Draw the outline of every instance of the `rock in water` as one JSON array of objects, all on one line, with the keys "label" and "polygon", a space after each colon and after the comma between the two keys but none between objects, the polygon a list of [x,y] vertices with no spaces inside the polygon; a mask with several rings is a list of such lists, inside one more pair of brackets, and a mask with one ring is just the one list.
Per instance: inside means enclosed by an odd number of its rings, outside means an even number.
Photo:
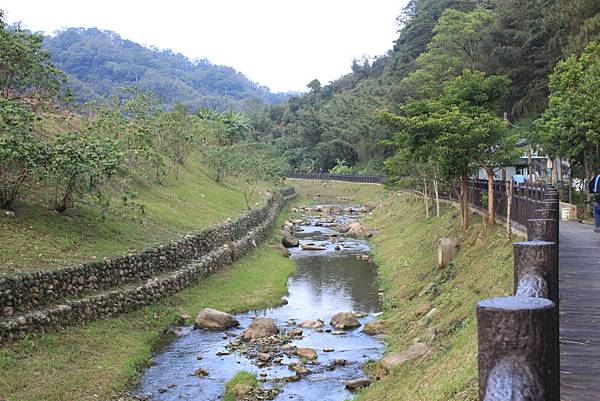
[{"label": "rock in water", "polygon": [[289,369],[295,372],[299,376],[304,376],[310,373],[309,369],[306,368],[302,363],[298,363],[294,362],[295,363],[290,363],[288,366]]},{"label": "rock in water", "polygon": [[282,245],[286,247],[287,248],[298,247],[299,245],[299,240],[291,236],[283,236],[282,239]]},{"label": "rock in water", "polygon": [[241,400],[252,393],[254,388],[250,385],[245,383],[240,383],[238,384],[237,384],[233,387],[232,392],[234,395],[236,400]]},{"label": "rock in water", "polygon": [[420,342],[413,345],[406,350],[401,352],[390,354],[386,356],[380,360],[380,365],[388,371],[397,366],[399,366],[409,361],[422,356],[428,353],[430,349],[428,345]]},{"label": "rock in water", "polygon": [[324,327],[324,323],[322,320],[318,319],[317,320],[313,320],[305,321],[299,324],[300,327],[307,328],[320,328]]},{"label": "rock in water", "polygon": [[239,322],[231,314],[209,308],[204,308],[198,315],[195,320],[195,327],[200,328],[206,330],[224,330],[230,328],[239,326]]},{"label": "rock in water", "polygon": [[243,338],[247,340],[262,338],[272,336],[277,333],[277,328],[274,320],[269,318],[256,318],[250,325],[243,335]]},{"label": "rock in water", "polygon": [[369,386],[371,384],[371,380],[367,377],[362,377],[364,378],[355,379],[346,381],[345,384],[346,388],[350,390],[355,390],[361,387]]},{"label": "rock in water", "polygon": [[318,356],[317,352],[313,349],[309,348],[299,348],[296,350],[296,354],[298,357],[310,360],[313,360],[318,358]]},{"label": "rock in water", "polygon": [[300,245],[303,250],[313,251],[326,250],[326,247],[324,246],[316,245],[312,243],[305,243]]},{"label": "rock in water", "polygon": [[362,325],[354,316],[351,312],[340,312],[332,317],[330,324],[335,328],[340,330],[344,330],[353,329]]}]

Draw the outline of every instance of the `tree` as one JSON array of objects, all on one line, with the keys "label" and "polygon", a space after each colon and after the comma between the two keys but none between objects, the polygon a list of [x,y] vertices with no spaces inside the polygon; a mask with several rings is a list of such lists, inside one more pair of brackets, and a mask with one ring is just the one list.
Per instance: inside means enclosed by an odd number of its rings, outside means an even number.
[{"label": "tree", "polygon": [[307,86],[311,91],[314,94],[320,92],[321,88],[321,84],[319,80],[317,79],[313,79],[312,81],[307,84]]},{"label": "tree", "polygon": [[179,169],[184,163],[192,151],[192,147],[197,132],[199,128],[197,124],[197,117],[189,115],[185,106],[181,103],[177,103],[173,110],[163,115],[164,119],[163,128],[167,135],[167,143],[166,147],[168,155],[175,167],[175,178],[179,179]]},{"label": "tree", "polygon": [[213,172],[216,182],[220,182],[225,177],[233,175],[237,172],[238,155],[234,151],[231,146],[208,146],[203,149],[203,161],[206,167]]},{"label": "tree", "polygon": [[61,214],[71,207],[76,196],[83,196],[94,193],[100,195],[100,187],[106,179],[115,174],[123,156],[117,140],[99,135],[94,132],[89,131],[85,132],[72,132],[58,136],[54,141],[52,145],[49,167],[50,172],[56,185],[55,210]]},{"label": "tree", "polygon": [[219,135],[216,139],[218,145],[223,146],[228,146],[240,142],[248,137],[252,129],[250,122],[247,117],[243,114],[232,111],[222,112],[218,112],[211,109],[199,109],[197,115],[201,120],[213,122],[222,127],[222,129],[215,132]]},{"label": "tree", "polygon": [[50,62],[50,55],[43,47],[43,34],[32,34],[19,28],[13,29],[6,29],[1,13],[0,15],[0,95],[6,100],[21,100],[35,98],[52,98],[58,95],[64,80],[64,74]]},{"label": "tree", "polygon": [[236,175],[239,179],[245,202],[248,209],[251,210],[251,201],[256,190],[261,182],[270,182],[277,183],[281,181],[283,174],[281,167],[277,161],[266,157],[260,154],[249,152],[244,152],[240,149],[235,161]]},{"label": "tree", "polygon": [[[439,168],[440,176],[451,181],[458,180],[460,188],[462,228],[466,230],[468,226],[468,204],[467,193],[468,178],[478,164],[491,172],[487,179],[493,189],[493,167],[508,160],[513,153],[515,144],[507,136],[506,126],[501,118],[497,117],[491,112],[500,102],[503,92],[502,88],[509,84],[503,77],[486,77],[481,73],[466,71],[462,75],[452,80],[443,87],[442,93],[437,99],[412,101],[402,107],[403,115],[384,113],[384,117],[394,125],[398,131],[396,135],[396,144],[406,155],[410,155],[414,162],[424,162],[431,163],[436,173]],[[493,190],[488,190],[490,213],[490,219],[493,223]]]},{"label": "tree", "polygon": [[506,122],[499,117],[501,103],[508,93],[510,81],[506,77],[498,76],[491,76],[487,77],[481,72],[465,70],[462,75],[450,81],[445,86],[440,100],[446,104],[457,106],[463,113],[477,122],[474,127],[468,134],[475,151],[475,160],[486,173],[488,182],[488,221],[490,225],[494,224],[495,215],[494,202],[494,171],[515,161],[519,155],[516,143],[519,138],[509,132]]},{"label": "tree", "polygon": [[7,209],[11,208],[18,197],[22,194],[27,181],[32,175],[42,170],[47,150],[46,145],[33,134],[33,123],[35,116],[29,109],[17,102],[7,100],[0,96],[0,208]]},{"label": "tree", "polygon": [[558,63],[550,78],[550,91],[549,106],[535,124],[541,133],[539,139],[544,150],[553,156],[559,156],[566,159],[583,164],[586,176],[590,176],[593,168],[600,169],[600,155],[595,154],[600,143],[600,44],[590,43],[580,57],[573,55]]},{"label": "tree", "polygon": [[430,97],[439,94],[439,88],[442,83],[459,75],[465,69],[476,70],[481,68],[484,55],[481,49],[481,44],[486,34],[488,28],[494,19],[494,12],[483,8],[477,8],[470,12],[463,12],[453,9],[447,9],[441,16],[434,29],[434,35],[428,46],[428,51],[420,55],[416,61],[419,69],[403,80],[402,85],[410,93],[415,93],[421,97]]}]

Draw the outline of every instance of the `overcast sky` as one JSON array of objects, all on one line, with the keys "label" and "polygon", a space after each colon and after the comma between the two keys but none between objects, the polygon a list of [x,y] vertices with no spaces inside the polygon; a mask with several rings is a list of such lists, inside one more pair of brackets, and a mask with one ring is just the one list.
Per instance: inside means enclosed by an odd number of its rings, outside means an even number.
[{"label": "overcast sky", "polygon": [[343,0],[261,0],[163,1],[99,0],[95,1],[73,0],[2,0],[0,7],[5,11],[8,24],[19,21],[28,29],[50,33],[65,27],[95,27],[115,31],[125,38],[142,44],[171,49],[190,58],[206,58],[213,63],[231,66],[248,76],[251,80],[270,87],[274,91],[304,91],[307,83],[316,77],[324,84],[350,71],[352,58],[381,55],[391,48],[397,35],[396,18],[408,0],[377,0],[373,1]]}]

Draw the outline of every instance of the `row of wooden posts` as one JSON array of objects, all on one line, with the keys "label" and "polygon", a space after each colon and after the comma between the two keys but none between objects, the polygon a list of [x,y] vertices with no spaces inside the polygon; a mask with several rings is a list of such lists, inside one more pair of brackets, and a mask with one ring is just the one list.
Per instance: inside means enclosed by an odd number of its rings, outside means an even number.
[{"label": "row of wooden posts", "polygon": [[559,308],[558,256],[559,252],[559,196],[555,188],[546,188],[544,198],[527,222],[527,241],[514,243],[514,296],[488,299],[479,302],[477,306],[478,333],[479,401],[560,401]]}]

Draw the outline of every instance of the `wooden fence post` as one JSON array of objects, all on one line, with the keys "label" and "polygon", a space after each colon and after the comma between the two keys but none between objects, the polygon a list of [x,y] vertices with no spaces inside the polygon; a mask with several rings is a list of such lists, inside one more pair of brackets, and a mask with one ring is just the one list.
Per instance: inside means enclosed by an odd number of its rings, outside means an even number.
[{"label": "wooden fence post", "polygon": [[554,329],[557,324],[554,303],[548,299],[525,297],[505,297],[483,300],[477,306],[478,334],[479,396],[479,401],[507,401],[511,400],[528,401],[559,401],[559,384],[554,373],[559,369],[556,357],[556,333]]},{"label": "wooden fence post", "polygon": [[512,233],[512,228],[511,226],[512,222],[511,218],[512,208],[513,186],[513,182],[512,175],[508,184],[507,197],[507,213],[506,219],[507,231],[507,235],[510,240]]}]

